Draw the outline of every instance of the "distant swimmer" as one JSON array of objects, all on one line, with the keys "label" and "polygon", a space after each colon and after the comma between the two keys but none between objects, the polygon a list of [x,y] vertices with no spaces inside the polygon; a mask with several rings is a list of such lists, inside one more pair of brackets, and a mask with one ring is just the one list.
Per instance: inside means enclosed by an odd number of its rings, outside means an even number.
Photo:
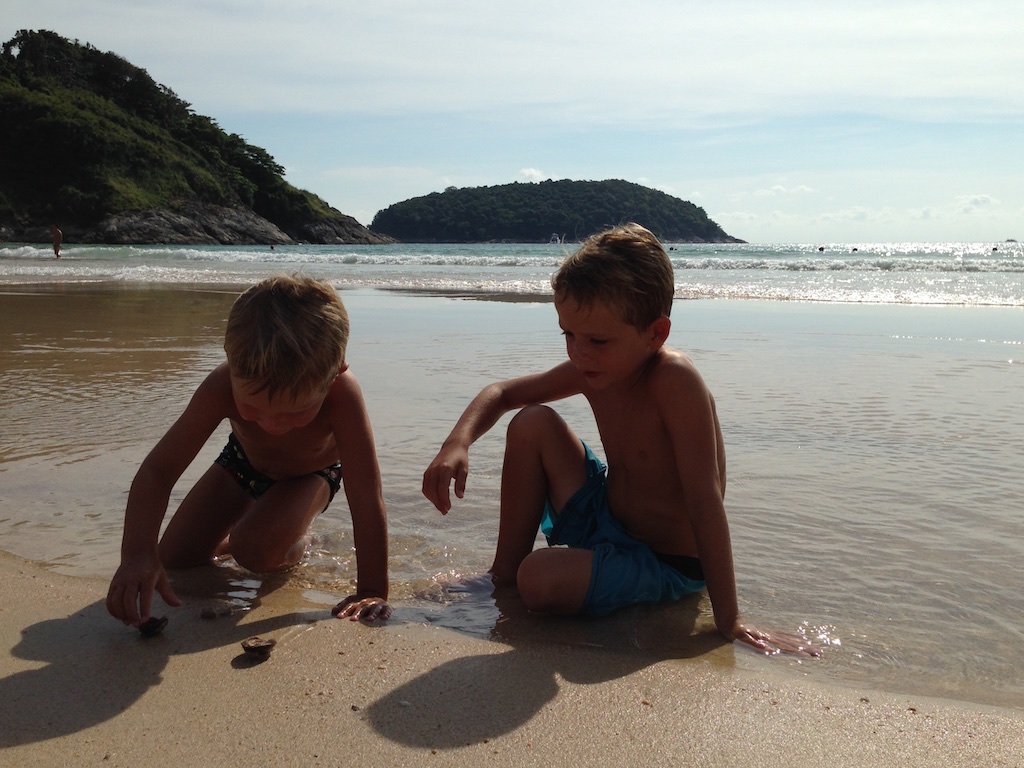
[{"label": "distant swimmer", "polygon": [[824,252],[825,249],[824,246],[819,246],[818,251],[820,252]]},{"label": "distant swimmer", "polygon": [[62,232],[55,223],[51,227],[52,241],[54,253],[56,258],[60,258],[60,252],[62,241]]}]

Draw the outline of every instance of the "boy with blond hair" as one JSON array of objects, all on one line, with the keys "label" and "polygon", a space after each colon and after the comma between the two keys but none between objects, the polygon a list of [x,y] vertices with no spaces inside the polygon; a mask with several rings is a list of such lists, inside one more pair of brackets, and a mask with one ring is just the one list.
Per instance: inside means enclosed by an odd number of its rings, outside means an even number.
[{"label": "boy with blond hair", "polygon": [[[671,601],[707,587],[718,631],[730,641],[739,640],[765,652],[818,653],[800,638],[759,630],[743,622],[738,609],[729,530],[723,501],[726,481],[724,444],[713,398],[690,358],[666,345],[675,284],[671,263],[656,236],[634,223],[594,235],[566,260],[552,279],[555,305],[569,360],[547,371],[493,384],[473,398],[423,476],[423,492],[443,515],[451,509],[450,488],[462,499],[469,469],[469,447],[511,409],[521,409],[509,424],[502,475],[498,540],[490,575],[496,587],[516,587],[529,609],[565,614],[602,614],[633,603]],[[546,403],[582,393],[593,410],[608,463],[607,468]],[[552,546],[533,550],[538,526]]]},{"label": "boy with blond hair", "polygon": [[[374,439],[359,386],[345,361],[349,330],[348,313],[332,286],[313,278],[281,276],[263,281],[241,294],[230,311],[225,336],[226,359],[203,380],[182,414],[144,460],[131,486],[126,513],[120,563],[109,588],[106,605],[112,616],[136,627],[149,620],[154,590],[171,606],[181,605],[164,570],[202,565],[228,553],[243,567],[257,573],[285,571],[298,563],[306,549],[308,527],[343,485],[351,513],[357,560],[357,591],[332,609],[335,616],[369,620],[386,619],[392,611],[388,604],[387,525]],[[233,428],[224,451],[184,498],[160,538],[159,532],[173,486],[224,418]]]}]

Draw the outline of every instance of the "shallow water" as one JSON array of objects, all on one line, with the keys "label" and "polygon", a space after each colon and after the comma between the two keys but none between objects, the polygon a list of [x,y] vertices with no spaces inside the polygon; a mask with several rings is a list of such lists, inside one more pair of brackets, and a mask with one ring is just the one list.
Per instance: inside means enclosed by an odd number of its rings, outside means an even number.
[{"label": "shallow water", "polygon": [[[825,657],[812,662],[770,661],[814,677],[869,687],[1024,707],[1024,675],[1018,662],[1022,636],[1021,436],[1024,432],[1024,308],[938,307],[704,300],[676,302],[671,341],[692,355],[716,395],[729,457],[729,509],[742,611],[755,623],[805,634],[825,644]],[[108,577],[116,567],[126,492],[138,464],[186,402],[205,372],[220,360],[223,323],[235,291],[85,287],[35,293],[24,288],[0,293],[0,419],[0,548],[77,575]],[[474,446],[468,494],[446,518],[436,513],[419,492],[421,474],[469,398],[486,382],[560,362],[564,353],[550,303],[493,302],[363,290],[342,292],[354,324],[349,359],[364,388],[378,444],[389,512],[393,590],[406,620],[437,622],[465,632],[496,636],[525,630],[516,604],[496,605],[487,589],[447,590],[450,579],[487,570],[493,550],[502,444],[501,424]],[[527,631],[570,642],[666,651],[677,633],[708,626],[707,599],[680,606],[630,610],[607,620],[552,624],[526,621]],[[342,500],[315,522],[316,545],[291,580],[306,587],[312,600],[329,603],[348,591],[355,574],[350,528]],[[557,406],[584,439],[600,446],[586,404],[579,397]],[[226,430],[211,442],[174,491],[172,508],[221,447]],[[243,602],[259,592],[259,580],[237,571],[225,596]]]}]

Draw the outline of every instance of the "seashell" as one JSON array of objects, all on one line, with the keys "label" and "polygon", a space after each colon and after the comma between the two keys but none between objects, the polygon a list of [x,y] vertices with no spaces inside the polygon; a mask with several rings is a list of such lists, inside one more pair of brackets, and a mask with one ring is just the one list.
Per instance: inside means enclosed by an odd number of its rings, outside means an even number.
[{"label": "seashell", "polygon": [[275,640],[261,638],[257,636],[252,636],[241,642],[242,649],[247,655],[258,658],[266,658],[276,644]]},{"label": "seashell", "polygon": [[140,624],[138,628],[143,638],[153,637],[161,633],[168,623],[168,617],[150,617],[147,621]]}]

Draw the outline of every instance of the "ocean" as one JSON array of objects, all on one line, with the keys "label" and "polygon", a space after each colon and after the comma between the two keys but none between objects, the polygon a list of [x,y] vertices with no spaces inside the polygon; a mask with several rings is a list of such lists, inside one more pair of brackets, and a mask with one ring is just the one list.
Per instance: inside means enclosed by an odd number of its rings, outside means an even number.
[{"label": "ocean", "polygon": [[[766,659],[737,648],[735,664],[769,667],[849,685],[1024,708],[1024,597],[1024,489],[1024,248],[1010,242],[979,244],[669,245],[678,283],[670,343],[692,355],[716,397],[728,454],[728,498],[741,611],[754,624],[800,633],[824,647],[820,660]],[[82,578],[109,578],[117,564],[126,491],[138,464],[187,401],[202,376],[222,358],[223,322],[237,289],[275,272],[303,272],[332,280],[353,317],[349,360],[365,392],[377,441],[388,507],[395,620],[426,621],[501,640],[523,630],[513,607],[498,606],[480,586],[450,584],[487,569],[495,542],[503,421],[473,447],[468,494],[446,518],[438,515],[418,491],[422,473],[468,400],[489,381],[553,365],[564,357],[547,280],[571,246],[538,244],[238,247],[81,246],[69,243],[58,261],[47,246],[0,245],[0,420],[0,549]],[[528,631],[551,640],[671,654],[674,631],[709,619],[706,598],[698,605],[631,609],[607,620],[527,621]],[[291,578],[315,604],[330,605],[349,589],[354,575],[351,529],[341,500],[314,523],[315,544]],[[267,584],[226,564],[223,599],[250,606]],[[575,397],[556,406],[578,433],[600,451],[600,441],[585,402]],[[206,448],[175,489],[171,510],[222,446],[225,429]]]},{"label": "ocean", "polygon": [[[58,261],[48,247],[10,244],[0,248],[0,283],[56,282],[65,283],[113,282],[120,284],[244,284],[260,273],[306,270],[330,279],[340,288],[366,288],[544,296],[549,292],[548,278],[571,248],[569,244],[513,244],[235,247],[231,246],[65,246]],[[997,243],[913,243],[766,245],[669,244],[681,299],[718,298],[900,304],[1021,306],[1024,301],[1024,245],[1013,242]]]}]

